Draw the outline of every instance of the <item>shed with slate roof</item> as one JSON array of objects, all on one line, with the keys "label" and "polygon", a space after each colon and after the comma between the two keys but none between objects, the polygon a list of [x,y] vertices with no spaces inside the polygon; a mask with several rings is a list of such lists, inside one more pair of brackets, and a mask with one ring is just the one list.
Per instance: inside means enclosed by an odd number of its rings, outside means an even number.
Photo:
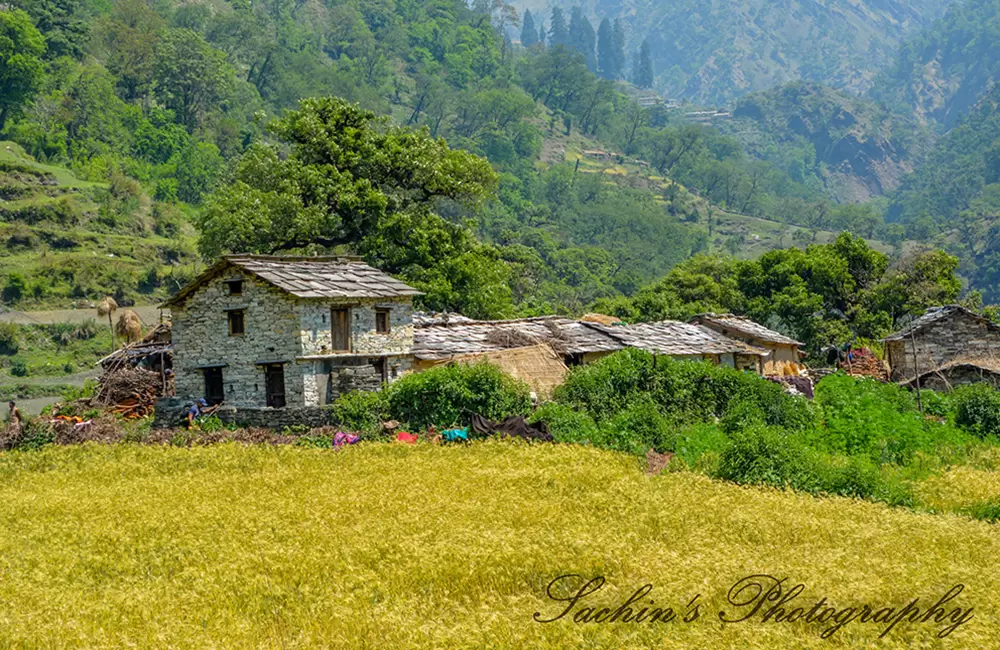
[{"label": "shed with slate roof", "polygon": [[763,361],[763,371],[765,375],[779,375],[786,374],[790,367],[797,372],[801,372],[802,343],[747,318],[730,314],[717,314],[708,313],[695,316],[688,322],[709,328],[725,336],[768,351],[768,355]]},{"label": "shed with slate roof", "polygon": [[898,382],[908,382],[921,375],[946,367],[957,361],[972,359],[992,361],[1000,356],[1000,327],[984,317],[960,305],[949,305],[927,309],[925,313],[898,331],[884,339],[887,360],[889,364],[891,379]]},{"label": "shed with slate roof", "polygon": [[175,383],[178,396],[191,399],[203,397],[211,402],[250,407],[323,406],[349,390],[375,390],[411,368],[413,343],[412,300],[421,292],[354,257],[280,257],[249,255],[230,255],[221,259],[163,304],[172,311]]}]

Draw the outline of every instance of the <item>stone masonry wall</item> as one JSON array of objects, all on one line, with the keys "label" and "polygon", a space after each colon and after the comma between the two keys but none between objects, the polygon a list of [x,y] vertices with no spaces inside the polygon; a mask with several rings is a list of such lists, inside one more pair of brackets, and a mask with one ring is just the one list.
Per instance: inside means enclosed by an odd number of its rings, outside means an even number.
[{"label": "stone masonry wall", "polygon": [[[289,407],[278,409],[263,407],[240,407],[225,405],[216,413],[224,423],[233,423],[245,427],[259,427],[279,430],[285,427],[304,425],[311,427],[318,427],[336,425],[331,409],[318,407]],[[187,413],[190,402],[179,398],[163,398],[156,403],[153,428],[177,428],[186,426]]]},{"label": "stone masonry wall", "polygon": [[[303,356],[323,355],[332,353],[332,332],[330,320],[331,307],[343,306],[351,309],[352,352],[362,355],[369,353],[383,354],[388,353],[409,354],[413,344],[412,304],[407,300],[398,302],[388,302],[376,300],[361,300],[337,302],[322,300],[302,300],[297,307],[301,320],[301,347]],[[384,335],[376,332],[376,309],[390,309],[390,332]]]},{"label": "stone masonry wall", "polygon": [[[288,295],[232,267],[210,281],[190,296],[183,306],[172,308],[175,381],[177,395],[191,399],[204,396],[205,391],[203,371],[197,367],[220,363],[227,364],[222,369],[226,404],[262,406],[266,404],[265,370],[257,363],[261,361],[285,361],[285,380],[286,402],[290,405],[303,404],[302,366],[294,361],[300,354],[300,322],[296,304]],[[230,337],[227,310],[233,308],[244,308],[244,334]],[[243,279],[242,295],[229,296],[226,279]]]},{"label": "stone masonry wall", "polygon": [[[934,369],[947,362],[966,357],[993,358],[1000,357],[1000,333],[988,328],[986,324],[958,311],[950,317],[934,322],[915,333],[917,371],[921,373]],[[897,381],[912,378],[917,374],[914,368],[914,344],[908,335],[904,341],[888,341],[888,354],[893,380]]]}]

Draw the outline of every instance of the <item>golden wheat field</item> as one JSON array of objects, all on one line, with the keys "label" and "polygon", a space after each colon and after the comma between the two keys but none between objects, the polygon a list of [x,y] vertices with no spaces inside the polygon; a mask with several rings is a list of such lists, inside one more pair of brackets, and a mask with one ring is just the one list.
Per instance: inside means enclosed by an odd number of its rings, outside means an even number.
[{"label": "golden wheat field", "polygon": [[[733,486],[685,472],[648,477],[635,458],[581,447],[490,442],[451,447],[363,444],[340,451],[229,445],[189,449],[122,445],[55,448],[0,456],[0,648],[1000,648],[1000,532],[992,525],[953,515],[919,513],[863,502]],[[765,573],[806,585],[791,607],[826,599],[825,607],[902,607],[917,597],[921,609],[960,583],[966,588],[945,607],[973,608],[969,619],[944,639],[936,637],[949,621],[902,620],[882,639],[886,622],[851,620],[826,640],[820,637],[833,621],[762,621],[760,613],[741,622],[721,622],[720,610],[733,620],[750,610],[728,603],[727,592],[740,577]],[[573,622],[584,606],[615,608],[647,582],[653,586],[642,607],[675,610],[674,620]],[[547,598],[546,585],[559,575],[605,576],[604,587],[578,600],[577,609],[549,624],[533,620],[555,618],[569,603]],[[698,619],[685,623],[686,606],[697,593]],[[552,595],[567,598],[570,580],[557,585]]]}]

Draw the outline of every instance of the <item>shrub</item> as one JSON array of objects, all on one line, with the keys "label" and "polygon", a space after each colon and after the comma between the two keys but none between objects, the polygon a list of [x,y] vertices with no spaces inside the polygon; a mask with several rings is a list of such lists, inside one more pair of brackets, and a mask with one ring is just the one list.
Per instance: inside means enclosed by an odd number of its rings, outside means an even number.
[{"label": "shrub", "polygon": [[382,430],[381,423],[390,419],[387,401],[384,392],[376,392],[354,391],[340,396],[332,405],[334,416],[339,425],[348,430],[360,433],[370,437],[378,436]]},{"label": "shrub", "polygon": [[933,448],[934,443],[922,416],[917,409],[913,394],[903,388],[866,378],[858,379],[839,373],[825,378],[817,385],[815,400],[821,411],[824,426],[821,440],[828,451],[849,454],[865,454],[878,463],[906,463],[917,450]]},{"label": "shrub", "polygon": [[590,413],[599,422],[612,417],[641,399],[650,397],[663,415],[675,421],[700,422],[726,416],[732,403],[740,403],[744,409],[754,405],[764,423],[794,430],[804,429],[811,425],[813,416],[805,399],[788,395],[781,386],[753,374],[705,362],[679,361],[664,357],[657,357],[639,350],[629,349],[608,356],[594,364],[575,369],[556,393],[556,401]]},{"label": "shrub", "polygon": [[554,402],[549,402],[539,407],[533,414],[531,418],[532,423],[544,422],[556,441],[563,443],[595,444],[600,442],[597,425],[589,414],[574,410],[568,406]]},{"label": "shrub", "polygon": [[29,373],[28,367],[24,360],[16,358],[12,360],[9,372],[12,376],[21,377],[27,376]]},{"label": "shrub", "polygon": [[385,391],[391,416],[415,429],[421,429],[430,425],[450,426],[468,422],[472,414],[478,414],[493,420],[501,420],[511,415],[529,415],[532,405],[529,386],[505,373],[495,365],[482,362],[473,364],[450,364],[407,375],[389,386]]},{"label": "shrub", "polygon": [[13,355],[17,353],[19,349],[19,333],[20,329],[18,325],[13,323],[4,322],[0,324],[0,354],[7,355]]},{"label": "shrub", "polygon": [[2,292],[2,297],[5,302],[13,304],[19,302],[24,295],[26,287],[26,282],[23,276],[17,273],[11,273],[8,277]]},{"label": "shrub", "polygon": [[658,452],[670,451],[672,447],[672,433],[673,425],[663,416],[658,407],[648,395],[637,399],[631,404],[613,417],[602,422],[599,427],[599,439],[601,446],[621,451],[640,454],[651,448]]},{"label": "shrub", "polygon": [[731,443],[722,451],[716,477],[747,485],[768,485],[814,491],[819,488],[818,481],[805,447],[779,429],[765,426],[752,426],[736,432],[731,436]]},{"label": "shrub", "polygon": [[677,456],[682,457],[689,466],[697,468],[701,467],[704,463],[713,464],[717,462],[718,455],[724,450],[729,443],[729,437],[718,424],[707,423],[698,423],[680,428],[673,433],[672,440],[672,450]]},{"label": "shrub", "polygon": [[959,387],[954,391],[955,421],[958,426],[980,438],[1000,435],[1000,392],[985,384],[974,384]]}]

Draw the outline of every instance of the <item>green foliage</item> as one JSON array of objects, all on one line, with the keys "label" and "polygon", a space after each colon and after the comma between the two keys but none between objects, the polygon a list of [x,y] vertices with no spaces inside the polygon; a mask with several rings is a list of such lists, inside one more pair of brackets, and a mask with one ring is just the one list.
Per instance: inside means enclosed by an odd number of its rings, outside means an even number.
[{"label": "green foliage", "polygon": [[953,399],[956,425],[980,438],[993,437],[1000,437],[1000,393],[987,384],[973,384],[959,387],[955,389]]},{"label": "green foliage", "polygon": [[511,415],[527,415],[531,409],[530,390],[526,384],[514,379],[490,363],[462,364],[455,363],[433,368],[426,371],[407,375],[390,385],[386,390],[386,398],[391,416],[415,429],[422,429],[431,425],[442,427],[467,424],[474,413],[493,420],[501,420]]},{"label": "green foliage", "polygon": [[382,434],[382,423],[390,419],[388,402],[384,391],[377,392],[356,391],[340,395],[331,407],[333,411],[336,422],[347,430],[363,434],[370,437],[374,437]]},{"label": "green foliage", "polygon": [[14,111],[18,111],[41,85],[44,73],[44,66],[41,58],[45,51],[45,40],[40,32],[36,29],[27,13],[19,9],[5,10],[0,13],[0,131],[4,128],[8,119]]},{"label": "green foliage", "polygon": [[534,423],[544,423],[557,442],[564,443],[591,444],[602,444],[603,440],[598,431],[598,427],[591,416],[584,412],[577,411],[570,407],[556,402],[547,402],[534,411],[530,421]]}]

